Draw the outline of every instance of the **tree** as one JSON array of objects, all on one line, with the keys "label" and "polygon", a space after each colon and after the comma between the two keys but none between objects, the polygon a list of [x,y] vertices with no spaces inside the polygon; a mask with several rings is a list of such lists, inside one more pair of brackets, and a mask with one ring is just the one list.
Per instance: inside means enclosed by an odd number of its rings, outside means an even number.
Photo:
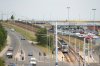
[{"label": "tree", "polygon": [[13,16],[12,14],[11,19],[14,20],[14,15]]},{"label": "tree", "polygon": [[47,35],[47,29],[45,28],[40,28],[36,33],[37,40],[38,44],[44,46],[48,46],[52,48],[53,48],[53,36],[51,35]]},{"label": "tree", "polygon": [[1,24],[0,25],[0,51],[1,51],[5,44],[6,39],[7,37],[7,33],[4,28],[3,28]]},{"label": "tree", "polygon": [[46,28],[40,28],[36,33],[37,41],[40,45],[45,46],[47,43],[47,32]]}]

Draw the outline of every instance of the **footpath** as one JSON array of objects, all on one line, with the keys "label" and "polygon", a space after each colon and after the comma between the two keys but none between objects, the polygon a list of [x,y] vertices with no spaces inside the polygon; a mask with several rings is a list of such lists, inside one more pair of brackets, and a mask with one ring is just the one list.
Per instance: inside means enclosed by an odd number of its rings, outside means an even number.
[{"label": "footpath", "polygon": [[0,53],[0,57],[1,57],[5,54],[9,47],[11,43],[11,39],[8,35],[7,38],[7,42],[5,47]]}]

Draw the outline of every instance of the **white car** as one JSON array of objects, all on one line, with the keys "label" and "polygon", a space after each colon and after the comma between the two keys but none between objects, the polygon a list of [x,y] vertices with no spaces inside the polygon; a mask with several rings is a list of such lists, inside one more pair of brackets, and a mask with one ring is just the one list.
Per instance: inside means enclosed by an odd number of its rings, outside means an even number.
[{"label": "white car", "polygon": [[10,30],[14,32],[15,30],[16,29],[10,28],[12,29]]},{"label": "white car", "polygon": [[99,38],[99,36],[93,36],[93,38]]},{"label": "white car", "polygon": [[80,34],[80,35],[77,36],[79,37],[86,37],[88,35],[84,34]]},{"label": "white car", "polygon": [[34,57],[30,58],[30,59],[29,63],[33,65],[33,66],[36,65],[36,58],[32,58]]},{"label": "white car", "polygon": [[80,33],[75,33],[76,36],[80,36]]}]

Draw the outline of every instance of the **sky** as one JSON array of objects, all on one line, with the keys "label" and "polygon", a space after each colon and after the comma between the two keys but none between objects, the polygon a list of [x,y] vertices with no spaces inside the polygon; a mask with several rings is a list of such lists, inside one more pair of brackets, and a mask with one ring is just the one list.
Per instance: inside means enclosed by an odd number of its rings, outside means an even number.
[{"label": "sky", "polygon": [[[69,20],[94,20],[92,19],[96,20],[100,20],[100,10],[99,3],[100,5],[100,0],[0,0],[0,20],[2,17],[2,15],[4,19],[9,18],[11,18],[9,17],[13,14],[14,15],[16,19],[27,19],[42,20],[64,20],[68,19],[68,8],[66,7],[70,7],[69,10]],[[91,9],[96,9],[95,12],[95,18],[94,15],[94,11]]]}]

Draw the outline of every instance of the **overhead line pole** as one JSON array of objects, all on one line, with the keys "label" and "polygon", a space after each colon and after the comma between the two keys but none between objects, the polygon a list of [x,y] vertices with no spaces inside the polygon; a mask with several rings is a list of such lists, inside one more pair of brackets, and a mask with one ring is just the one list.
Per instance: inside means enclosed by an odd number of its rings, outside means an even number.
[{"label": "overhead line pole", "polygon": [[95,20],[94,22],[95,18],[95,13],[96,9],[92,9],[94,13],[93,14],[93,18],[94,28],[94,32],[96,30],[95,25]]},{"label": "overhead line pole", "polygon": [[[69,21],[69,15],[69,11],[70,7],[67,7],[68,11],[68,17],[67,21]],[[69,45],[70,43],[70,30],[69,32]],[[70,26],[70,22],[69,22],[69,26]]]},{"label": "overhead line pole", "polygon": [[58,66],[58,41],[57,37],[58,39],[57,32],[57,21],[56,24],[55,29],[56,27],[55,33],[55,37],[56,43],[55,41],[56,45],[56,61],[55,66]]}]

